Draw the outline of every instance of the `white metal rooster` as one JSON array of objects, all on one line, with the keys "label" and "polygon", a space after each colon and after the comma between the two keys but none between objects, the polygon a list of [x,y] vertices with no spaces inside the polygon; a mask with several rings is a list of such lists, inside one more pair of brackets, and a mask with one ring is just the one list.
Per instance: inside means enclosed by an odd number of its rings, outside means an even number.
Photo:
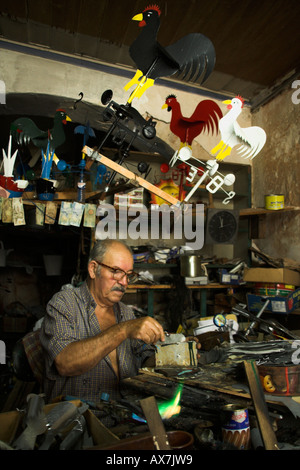
[{"label": "white metal rooster", "polygon": [[222,101],[227,105],[228,113],[219,120],[219,128],[221,135],[221,140],[218,145],[211,150],[211,154],[217,154],[216,159],[221,160],[230,155],[232,148],[236,146],[239,146],[238,152],[241,157],[254,159],[253,158],[258,154],[265,144],[266,140],[266,134],[264,130],[258,126],[254,126],[246,128],[241,128],[236,120],[242,111],[244,104],[244,99],[239,96],[237,96],[231,100]]}]

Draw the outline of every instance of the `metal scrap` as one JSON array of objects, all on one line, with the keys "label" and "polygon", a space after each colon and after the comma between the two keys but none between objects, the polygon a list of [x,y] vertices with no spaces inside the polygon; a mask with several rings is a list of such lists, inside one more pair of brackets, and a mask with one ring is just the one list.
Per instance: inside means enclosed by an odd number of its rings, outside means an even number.
[{"label": "metal scrap", "polygon": [[28,403],[24,421],[25,428],[21,435],[15,440],[13,447],[18,450],[33,450],[35,446],[37,436],[47,431],[47,422],[44,410],[45,403],[43,398],[41,395],[31,394],[27,396],[27,403]]},{"label": "metal scrap", "polygon": [[85,403],[81,407],[77,407],[74,403],[67,401],[59,403],[52,408],[47,415],[45,412],[45,403],[42,395],[29,394],[27,398],[28,405],[25,411],[24,423],[25,429],[17,438],[13,443],[12,447],[16,450],[34,450],[37,446],[39,450],[49,450],[56,441],[56,436],[61,435],[64,443],[62,448],[71,448],[70,446],[76,443],[80,436],[84,431],[86,427],[81,415],[90,407]]},{"label": "metal scrap", "polygon": [[193,341],[185,342],[178,342],[158,345],[158,342],[156,345],[156,350],[155,354],[156,366],[186,366],[188,367],[197,365],[197,354],[196,343]]}]

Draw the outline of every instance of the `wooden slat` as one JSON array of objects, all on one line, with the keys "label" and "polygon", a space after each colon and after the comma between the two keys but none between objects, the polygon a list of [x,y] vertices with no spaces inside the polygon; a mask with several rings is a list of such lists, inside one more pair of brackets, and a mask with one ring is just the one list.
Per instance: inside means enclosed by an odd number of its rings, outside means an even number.
[{"label": "wooden slat", "polygon": [[172,196],[168,194],[162,190],[134,173],[108,158],[101,154],[95,151],[87,146],[83,147],[83,152],[89,157],[102,163],[106,166],[127,178],[135,181],[141,186],[173,205],[177,205],[180,204],[179,200]]},{"label": "wooden slat", "polygon": [[277,439],[269,418],[269,414],[265,399],[264,394],[260,380],[258,370],[255,361],[244,361],[244,365],[247,377],[251,395],[257,418],[263,442],[266,450],[279,450]]},{"label": "wooden slat", "polygon": [[[136,289],[141,289],[156,290],[163,289],[161,290],[173,288],[175,287],[170,284],[157,284],[153,285],[141,284],[133,284],[128,286],[127,290]],[[194,284],[196,285],[186,285],[186,288],[191,289],[226,289],[236,287],[236,285],[222,284],[216,284],[198,285]]]},{"label": "wooden slat", "polygon": [[153,441],[155,446],[157,450],[167,450],[171,449],[165,429],[161,418],[158,409],[155,397],[152,396],[139,401],[143,410],[149,429],[153,437]]},{"label": "wooden slat", "polygon": [[286,206],[285,208],[278,210],[270,210],[262,208],[249,208],[241,209],[240,212],[240,217],[247,216],[257,215],[268,214],[279,214],[285,212],[295,211],[299,211],[300,207],[294,206]]}]

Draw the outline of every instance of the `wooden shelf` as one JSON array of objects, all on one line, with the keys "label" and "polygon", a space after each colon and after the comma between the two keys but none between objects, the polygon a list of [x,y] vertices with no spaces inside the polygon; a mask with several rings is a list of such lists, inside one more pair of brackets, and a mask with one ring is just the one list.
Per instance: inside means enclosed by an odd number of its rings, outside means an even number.
[{"label": "wooden shelf", "polygon": [[177,263],[168,263],[152,262],[154,263],[148,262],[150,263],[144,262],[135,262],[134,264],[134,268],[137,269],[152,269],[150,268],[157,269],[171,269],[178,268],[178,267]]},{"label": "wooden shelf", "polygon": [[[143,284],[134,284],[127,287],[128,291],[133,290],[139,289],[152,290],[161,290],[170,289],[174,287],[172,284],[157,284],[153,285]],[[197,285],[186,285],[187,288],[194,289],[222,289],[237,287],[236,285],[223,284],[215,283],[211,283],[213,284]]]},{"label": "wooden shelf", "polygon": [[249,208],[241,209],[240,212],[240,217],[245,217],[258,215],[269,214],[279,214],[284,212],[299,211],[300,207],[294,206],[288,206],[284,208],[279,210],[270,210],[262,208]]},{"label": "wooden shelf", "polygon": [[[144,290],[147,294],[148,300],[148,316],[154,316],[154,297],[155,291],[160,291],[169,290],[174,288],[174,286],[170,284],[157,284],[153,285],[139,284],[128,285],[126,292],[127,294],[131,294],[135,293],[140,290],[140,291]],[[187,285],[186,288],[193,290],[201,290],[201,296],[200,303],[201,301],[200,310],[200,316],[205,317],[207,312],[207,291],[211,289],[224,289],[242,287],[242,286],[214,283],[203,285]]]}]

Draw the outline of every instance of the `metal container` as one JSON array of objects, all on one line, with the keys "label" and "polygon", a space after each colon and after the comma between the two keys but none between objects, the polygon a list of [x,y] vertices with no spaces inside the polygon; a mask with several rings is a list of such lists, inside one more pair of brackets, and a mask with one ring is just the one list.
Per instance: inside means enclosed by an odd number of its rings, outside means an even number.
[{"label": "metal container", "polygon": [[221,411],[222,419],[223,422],[222,427],[222,434],[223,442],[230,444],[237,449],[242,450],[248,450],[250,447],[250,427],[249,423],[248,410],[244,408],[233,404],[229,404],[224,406]]},{"label": "metal container", "polygon": [[265,209],[270,210],[279,210],[284,208],[284,195],[276,195],[270,194],[272,195],[266,195],[265,198]]},{"label": "metal container", "polygon": [[[296,363],[292,365],[280,365],[268,364],[258,365],[259,376],[264,392],[270,394],[277,396],[292,396],[300,394],[300,365]],[[296,361],[299,357],[299,351],[295,347],[294,354],[294,360]],[[291,360],[293,360],[293,353],[291,356]]]},{"label": "metal container", "polygon": [[206,275],[206,271],[202,263],[203,263],[202,259],[200,255],[181,255],[180,258],[180,270],[181,276],[186,277],[198,277]]}]

